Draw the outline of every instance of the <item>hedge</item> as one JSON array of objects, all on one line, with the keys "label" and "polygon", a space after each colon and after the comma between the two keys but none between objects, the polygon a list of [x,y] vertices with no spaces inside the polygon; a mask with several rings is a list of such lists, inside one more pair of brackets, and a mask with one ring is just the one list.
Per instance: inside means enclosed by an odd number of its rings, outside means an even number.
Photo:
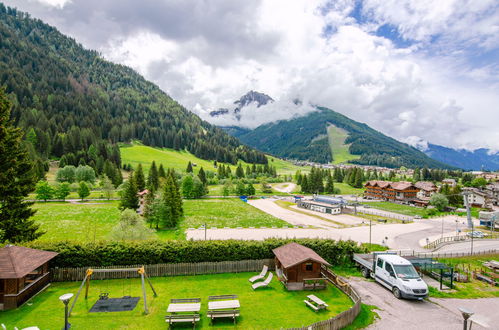
[{"label": "hedge", "polygon": [[57,252],[59,255],[51,261],[51,267],[75,267],[150,264],[171,263],[206,262],[265,259],[274,257],[272,249],[293,241],[308,247],[312,249],[333,265],[347,264],[351,262],[353,253],[367,253],[367,248],[359,245],[353,241],[339,241],[323,239],[269,239],[264,241],[248,241],[236,240],[214,241],[159,241],[155,240],[139,241],[106,242],[86,243],[78,243],[66,241],[52,242],[32,242],[25,245],[28,247]]}]

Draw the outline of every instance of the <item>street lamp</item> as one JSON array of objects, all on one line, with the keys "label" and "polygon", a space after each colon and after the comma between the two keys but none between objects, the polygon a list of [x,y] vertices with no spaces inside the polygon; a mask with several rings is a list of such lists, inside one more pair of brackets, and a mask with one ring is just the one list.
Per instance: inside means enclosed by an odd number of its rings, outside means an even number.
[{"label": "street lamp", "polygon": [[467,330],[467,322],[470,317],[475,313],[467,309],[463,308],[458,308],[462,314],[464,321],[463,326],[463,330]]},{"label": "street lamp", "polygon": [[65,307],[65,324],[63,330],[67,330],[70,329],[71,325],[68,321],[68,304],[71,299],[73,296],[73,294],[72,293],[68,293],[59,297],[60,300],[64,303]]}]

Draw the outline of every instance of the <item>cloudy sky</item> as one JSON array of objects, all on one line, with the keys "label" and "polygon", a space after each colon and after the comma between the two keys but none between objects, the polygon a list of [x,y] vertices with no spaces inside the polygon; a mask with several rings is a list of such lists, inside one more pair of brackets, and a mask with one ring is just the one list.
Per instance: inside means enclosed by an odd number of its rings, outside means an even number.
[{"label": "cloudy sky", "polygon": [[271,106],[259,110],[264,116],[248,115],[244,117],[246,125],[253,127],[267,121],[286,118],[309,111],[309,107],[293,107],[288,101],[298,98],[308,104],[326,106],[394,137],[412,144],[430,142],[448,146],[469,148],[488,147],[499,151],[499,2],[495,0],[347,0],[327,1],[305,0],[164,0],[10,0],[6,4],[28,12],[73,37],[87,47],[100,51],[106,59],[131,66],[188,108],[206,118],[209,111],[229,105],[249,90],[264,92],[278,101]]}]

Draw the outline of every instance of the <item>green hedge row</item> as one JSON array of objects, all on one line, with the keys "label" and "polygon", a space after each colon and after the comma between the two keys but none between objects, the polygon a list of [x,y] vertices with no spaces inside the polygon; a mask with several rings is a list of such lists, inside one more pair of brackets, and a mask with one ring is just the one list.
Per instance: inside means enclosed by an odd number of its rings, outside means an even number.
[{"label": "green hedge row", "polygon": [[333,265],[347,264],[351,262],[353,253],[367,253],[367,247],[358,246],[356,242],[350,241],[338,241],[323,239],[296,239],[292,240],[276,239],[270,239],[263,241],[244,241],[238,240],[216,241],[152,241],[80,243],[68,242],[36,242],[28,243],[27,247],[58,252],[60,254],[51,263],[51,267],[76,267],[147,264],[172,263],[207,262],[266,259],[274,257],[272,249],[293,241],[308,247],[312,249]]}]

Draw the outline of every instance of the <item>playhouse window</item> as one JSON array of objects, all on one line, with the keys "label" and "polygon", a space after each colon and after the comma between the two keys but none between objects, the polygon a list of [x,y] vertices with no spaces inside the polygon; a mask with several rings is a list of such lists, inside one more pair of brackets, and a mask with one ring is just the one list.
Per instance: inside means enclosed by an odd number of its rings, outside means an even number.
[{"label": "playhouse window", "polygon": [[311,263],[306,263],[305,266],[305,270],[308,271],[312,271],[313,269],[313,264]]}]

